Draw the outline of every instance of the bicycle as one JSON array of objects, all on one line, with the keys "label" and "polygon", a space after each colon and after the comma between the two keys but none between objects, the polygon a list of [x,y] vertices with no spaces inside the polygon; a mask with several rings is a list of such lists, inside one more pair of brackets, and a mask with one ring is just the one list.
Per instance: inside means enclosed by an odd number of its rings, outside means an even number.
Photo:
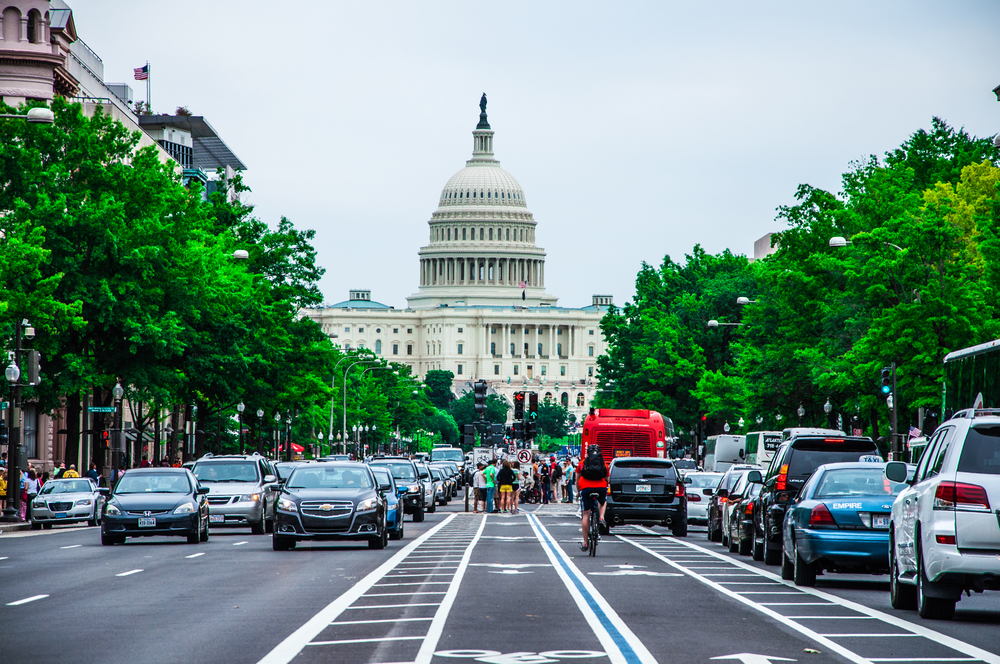
[{"label": "bicycle", "polygon": [[594,498],[590,511],[590,516],[588,532],[588,555],[595,558],[596,554],[597,545],[599,538],[599,510],[598,501]]}]

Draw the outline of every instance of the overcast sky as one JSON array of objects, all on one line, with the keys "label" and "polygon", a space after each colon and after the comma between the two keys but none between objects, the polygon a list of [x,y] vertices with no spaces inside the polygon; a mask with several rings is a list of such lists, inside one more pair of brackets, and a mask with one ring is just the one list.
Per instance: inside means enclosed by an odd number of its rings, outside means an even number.
[{"label": "overcast sky", "polygon": [[[151,62],[153,110],[171,114],[179,104],[206,118],[248,167],[246,175],[258,216],[273,224],[284,214],[299,227],[315,229],[319,261],[328,270],[320,285],[329,304],[345,299],[349,288],[371,288],[373,299],[401,308],[418,286],[417,249],[428,241],[428,222],[445,181],[469,159],[481,92],[487,92],[496,156],[521,184],[537,225],[537,243],[547,251],[547,290],[564,306],[587,306],[593,293],[612,293],[617,304],[631,298],[641,261],[659,264],[666,254],[680,260],[694,245],[752,255],[752,241],[775,229],[775,207],[791,203],[799,182],[836,190],[849,162],[893,148],[936,115],[981,137],[1000,132],[1000,105],[991,91],[1000,81],[1000,2],[978,2],[557,2],[170,2],[70,0],[80,38],[103,58],[107,82],[131,80],[132,68]],[[144,83],[132,81],[138,99],[146,96]]]}]

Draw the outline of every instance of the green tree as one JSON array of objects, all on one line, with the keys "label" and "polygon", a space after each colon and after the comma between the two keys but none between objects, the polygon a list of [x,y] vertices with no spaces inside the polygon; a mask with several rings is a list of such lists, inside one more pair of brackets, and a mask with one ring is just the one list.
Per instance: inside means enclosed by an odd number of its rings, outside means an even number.
[{"label": "green tree", "polygon": [[570,411],[560,403],[553,399],[547,399],[539,403],[536,422],[540,433],[552,438],[563,438],[568,434]]},{"label": "green tree", "polygon": [[[463,425],[477,423],[479,419],[474,410],[474,394],[470,389],[452,403],[451,413],[460,430]],[[490,423],[505,423],[507,419],[507,413],[511,406],[506,400],[495,394],[488,394],[486,400],[486,407],[485,420]]]},{"label": "green tree", "polygon": [[451,371],[445,370],[430,370],[425,373],[424,381],[428,398],[434,407],[440,409],[448,410],[455,399],[452,390],[454,375]]}]

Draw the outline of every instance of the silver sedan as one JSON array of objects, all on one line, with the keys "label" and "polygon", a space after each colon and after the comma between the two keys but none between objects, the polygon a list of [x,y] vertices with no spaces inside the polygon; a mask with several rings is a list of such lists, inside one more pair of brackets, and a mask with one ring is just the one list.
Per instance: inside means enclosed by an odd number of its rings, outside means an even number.
[{"label": "silver sedan", "polygon": [[50,528],[56,523],[71,523],[86,521],[88,525],[95,526],[99,524],[104,499],[98,491],[98,487],[88,478],[72,478],[70,479],[54,479],[46,482],[31,504],[31,520],[33,529]]}]

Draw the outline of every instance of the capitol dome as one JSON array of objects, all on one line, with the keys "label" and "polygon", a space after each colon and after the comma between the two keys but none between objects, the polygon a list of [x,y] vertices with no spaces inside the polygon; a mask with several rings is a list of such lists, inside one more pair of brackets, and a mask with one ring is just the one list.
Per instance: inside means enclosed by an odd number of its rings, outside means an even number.
[{"label": "capitol dome", "polygon": [[526,208],[523,190],[517,181],[510,173],[499,166],[499,162],[494,161],[490,164],[470,160],[469,164],[451,177],[442,191],[439,203],[440,207],[452,209],[457,206],[483,206],[494,207],[498,206]]}]

